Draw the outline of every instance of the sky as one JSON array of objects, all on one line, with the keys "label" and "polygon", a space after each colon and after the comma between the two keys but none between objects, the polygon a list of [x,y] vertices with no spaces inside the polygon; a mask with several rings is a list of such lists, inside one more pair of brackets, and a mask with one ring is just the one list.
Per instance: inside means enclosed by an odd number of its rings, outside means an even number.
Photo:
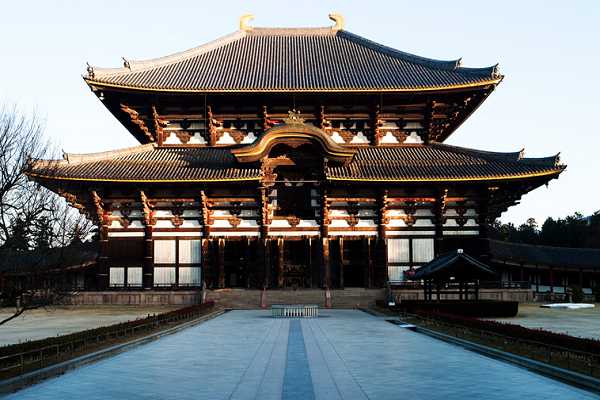
[{"label": "sky", "polygon": [[16,104],[23,113],[37,113],[45,122],[47,134],[58,147],[69,153],[95,152],[136,145],[136,141],[105,108],[82,80],[86,63],[103,67],[122,66],[121,57],[138,60],[158,57],[197,46],[237,30],[240,16],[248,11],[256,16],[251,25],[278,27],[329,26],[328,13],[337,12],[344,16],[347,30],[393,48],[431,58],[451,60],[461,57],[466,67],[489,66],[498,63],[505,79],[477,111],[446,142],[450,144],[492,151],[516,151],[524,148],[527,157],[540,157],[561,153],[561,161],[569,166],[559,179],[524,196],[521,202],[502,215],[502,221],[520,224],[531,216],[541,223],[548,217],[563,217],[577,211],[587,216],[600,208],[600,125],[596,119],[600,111],[600,1],[407,1],[236,1],[37,1],[3,1],[0,28],[0,104]]}]

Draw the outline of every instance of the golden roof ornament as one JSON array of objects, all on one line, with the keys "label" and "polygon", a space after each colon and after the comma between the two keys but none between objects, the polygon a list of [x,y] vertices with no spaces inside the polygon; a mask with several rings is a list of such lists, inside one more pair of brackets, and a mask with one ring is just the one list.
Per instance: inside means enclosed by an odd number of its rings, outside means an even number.
[{"label": "golden roof ornament", "polygon": [[301,117],[301,115],[300,111],[294,109],[289,111],[288,112],[288,118],[285,118],[284,121],[285,124],[304,124],[305,120]]},{"label": "golden roof ornament", "polygon": [[330,20],[334,21],[336,23],[335,24],[332,28],[332,30],[343,30],[344,28],[344,18],[341,14],[337,13],[330,13],[328,16]]},{"label": "golden roof ornament", "polygon": [[252,30],[252,26],[251,26],[247,23],[255,18],[253,14],[248,13],[243,15],[242,15],[239,20],[239,29],[243,31],[247,31]]}]

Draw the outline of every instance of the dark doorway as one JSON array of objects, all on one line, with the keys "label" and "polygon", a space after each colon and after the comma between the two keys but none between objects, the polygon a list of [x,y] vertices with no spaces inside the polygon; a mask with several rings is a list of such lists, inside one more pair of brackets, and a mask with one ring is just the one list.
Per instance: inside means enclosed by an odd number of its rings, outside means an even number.
[{"label": "dark doorway", "polygon": [[282,287],[287,288],[305,288],[310,287],[311,281],[311,265],[310,261],[311,257],[310,253],[311,249],[307,240],[303,239],[301,240],[282,240],[282,249],[283,253],[281,259],[282,264],[280,268],[281,278],[280,282]]},{"label": "dark doorway", "polygon": [[244,240],[231,240],[225,242],[224,257],[225,281],[225,287],[237,288],[247,288],[249,284],[247,271],[248,261],[247,242]]},{"label": "dark doorway", "polygon": [[343,239],[343,265],[344,287],[365,287],[366,283],[364,280],[366,270],[368,266],[368,258],[366,254],[364,254],[364,245],[363,240],[353,240]]}]

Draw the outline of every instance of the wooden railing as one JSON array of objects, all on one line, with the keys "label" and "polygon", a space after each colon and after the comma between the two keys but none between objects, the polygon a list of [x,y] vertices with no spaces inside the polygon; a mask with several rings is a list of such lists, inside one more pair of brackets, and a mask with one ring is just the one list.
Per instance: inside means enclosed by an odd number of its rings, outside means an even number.
[{"label": "wooden railing", "polygon": [[[527,281],[479,281],[479,289],[531,289],[531,284]],[[419,281],[400,281],[396,282],[391,282],[390,285],[392,289],[414,289],[423,290],[423,284]],[[442,285],[442,289],[454,289],[458,290],[459,286],[459,282],[447,282]]]},{"label": "wooden railing", "polygon": [[194,319],[211,311],[214,306],[214,302],[208,302],[200,305],[196,305],[157,315],[149,315],[145,318],[56,337],[7,346],[0,348],[0,379],[5,379],[38,369],[60,362],[121,342],[125,340],[164,329],[167,325],[180,323]]},{"label": "wooden railing", "polygon": [[273,318],[314,318],[318,317],[319,309],[319,305],[292,305],[276,304],[271,306],[272,314]]}]

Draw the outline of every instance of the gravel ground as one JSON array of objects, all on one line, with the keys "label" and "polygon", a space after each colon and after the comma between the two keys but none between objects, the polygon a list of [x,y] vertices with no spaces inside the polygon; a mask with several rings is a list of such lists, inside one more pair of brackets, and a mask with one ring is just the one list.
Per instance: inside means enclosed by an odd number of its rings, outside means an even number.
[{"label": "gravel ground", "polygon": [[[54,307],[47,309],[41,309],[29,311],[5,324],[0,326],[0,346],[66,334],[141,318],[150,314],[166,312],[178,308],[173,306],[71,306],[67,307]],[[14,308],[0,308],[0,319],[8,318],[14,312]]]},{"label": "gravel ground", "polygon": [[575,310],[561,309],[553,309],[541,308],[539,304],[519,304],[519,314],[513,318],[498,318],[497,321],[507,322],[531,328],[540,328],[551,331],[560,333],[564,333],[575,336],[600,339],[600,304],[596,304],[596,308]]}]

